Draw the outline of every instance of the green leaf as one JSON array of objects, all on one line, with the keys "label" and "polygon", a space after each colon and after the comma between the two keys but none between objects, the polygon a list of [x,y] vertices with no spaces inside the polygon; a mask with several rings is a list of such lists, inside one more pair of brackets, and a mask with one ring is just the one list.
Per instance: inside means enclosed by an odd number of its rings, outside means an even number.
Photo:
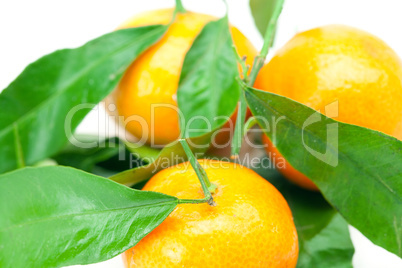
[{"label": "green leaf", "polygon": [[271,169],[267,169],[267,163],[264,162],[264,167],[260,166],[256,167],[255,171],[272,183],[283,195],[291,208],[298,234],[299,244],[299,254],[297,268],[324,267],[351,268],[354,249],[350,236],[347,223],[326,201],[321,194],[305,190],[295,186],[282,177],[273,167],[270,163]]},{"label": "green leaf", "polygon": [[180,121],[180,126],[184,133],[184,137],[194,137],[202,135],[209,131],[221,127],[230,117],[234,112],[240,96],[240,88],[237,82],[238,73],[236,57],[232,48],[232,38],[229,29],[227,18],[222,19],[208,23],[197,37],[192,46],[186,55],[182,68],[177,95],[178,105],[183,117]]},{"label": "green leaf", "polygon": [[323,115],[304,105],[282,96],[254,89],[248,88],[246,92],[246,98],[252,113],[256,116],[262,128],[267,128],[266,123],[276,121],[276,130],[274,134],[268,129],[264,130],[278,149],[291,165],[311,179],[319,188],[325,197],[340,213],[348,222],[359,230],[374,243],[398,255],[402,256],[402,142],[394,138],[379,132],[358,126],[338,122]]},{"label": "green leaf", "polygon": [[[104,139],[100,139],[98,136],[84,135],[74,135],[76,140],[82,143],[89,144],[93,143],[97,145],[90,148],[81,148],[69,143],[57,154],[53,158],[57,163],[61,165],[74,167],[82,170],[100,175],[105,175],[103,174],[99,174],[99,171],[106,172],[107,176],[126,170],[133,167],[131,165],[135,162],[124,144],[120,139],[116,137]],[[137,161],[139,165],[142,161]]]},{"label": "green leaf", "polygon": [[[339,213],[335,213],[325,227],[318,233],[311,238],[304,237],[303,231],[298,231],[299,235],[300,251],[297,267],[299,268],[322,267],[322,266],[334,268],[352,268],[352,261],[354,253],[354,248],[351,241],[347,223]],[[297,224],[299,229],[300,230],[304,227]]]},{"label": "green leaf", "polygon": [[146,144],[139,146],[135,143],[125,142],[125,144],[127,148],[136,158],[141,159],[141,161],[147,164],[154,162],[157,158],[161,152],[163,148],[162,149],[156,148],[154,148]]},{"label": "green leaf", "polygon": [[273,0],[250,0],[250,7],[252,15],[254,19],[254,21],[258,29],[262,36],[264,36],[268,25],[271,18],[273,14],[274,9],[277,4],[282,4],[283,1]]},{"label": "green leaf", "polygon": [[[162,149],[157,157],[153,159],[148,159],[149,163],[142,166],[137,167],[130,169],[109,177],[109,179],[128,186],[132,186],[140,183],[145,181],[149,179],[156,173],[161,170],[169,167],[175,165],[179,164],[188,160],[186,154],[178,140],[167,145]],[[202,136],[186,139],[195,155],[197,159],[198,158],[204,155],[205,151],[209,148],[212,132],[210,132]]]},{"label": "green leaf", "polygon": [[64,146],[68,138],[87,113],[112,91],[131,62],[161,37],[168,26],[157,25],[138,28],[125,29],[110,33],[91,41],[80,48],[59,50],[41,58],[27,67],[0,95],[0,173],[14,169],[24,164],[31,165],[54,154]]},{"label": "green leaf", "polygon": [[[105,161],[112,157],[120,152],[119,142],[119,138],[111,138],[102,141],[94,147],[90,148],[83,148],[75,146],[69,142],[64,149],[52,158],[59,164],[65,166],[69,166],[77,168],[88,172],[92,172],[95,165],[100,162]],[[84,139],[88,142],[94,142],[98,143],[99,138],[90,136],[77,136],[77,139],[82,143]]]},{"label": "green leaf", "polygon": [[25,267],[34,265],[36,267],[57,267],[70,265],[95,263],[109,259],[123,252],[133,246],[156,227],[171,213],[178,203],[177,198],[158,193],[134,190],[104,178],[93,175],[71,168],[56,166],[48,167],[20,169],[0,176],[0,267]]}]

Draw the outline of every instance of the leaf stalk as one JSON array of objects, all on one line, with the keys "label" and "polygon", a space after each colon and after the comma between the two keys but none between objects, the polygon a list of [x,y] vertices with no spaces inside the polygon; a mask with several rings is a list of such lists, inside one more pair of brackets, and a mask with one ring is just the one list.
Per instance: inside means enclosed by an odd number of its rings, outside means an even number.
[{"label": "leaf stalk", "polygon": [[[244,83],[248,86],[253,86],[259,72],[263,66],[270,47],[271,47],[274,39],[275,31],[277,25],[277,21],[281,13],[283,6],[284,0],[280,0],[275,7],[273,14],[270,20],[265,33],[264,39],[264,43],[259,55],[254,58],[254,60],[250,75],[247,75],[248,70],[244,70],[245,63],[243,59],[239,61],[240,57],[236,51],[237,58],[241,65],[243,70],[243,80],[239,83]],[[244,127],[247,110],[247,105],[244,96],[244,92],[242,92],[241,97],[239,103],[239,108],[237,112],[237,117],[235,129],[232,144],[232,151],[231,149],[232,158],[235,159],[238,157],[240,150],[243,136],[245,135]]]},{"label": "leaf stalk", "polygon": [[191,203],[195,204],[200,203],[207,203],[212,206],[216,206],[215,202],[213,200],[212,193],[216,190],[217,186],[216,185],[211,183],[209,180],[205,171],[201,166],[194,155],[186,140],[187,139],[180,139],[179,141],[181,144],[188,158],[191,165],[196,173],[197,176],[201,184],[205,197],[204,199],[181,199],[180,198],[179,203]]},{"label": "leaf stalk", "polygon": [[175,12],[180,13],[185,13],[186,11],[183,5],[181,0],[176,0],[176,7]]}]

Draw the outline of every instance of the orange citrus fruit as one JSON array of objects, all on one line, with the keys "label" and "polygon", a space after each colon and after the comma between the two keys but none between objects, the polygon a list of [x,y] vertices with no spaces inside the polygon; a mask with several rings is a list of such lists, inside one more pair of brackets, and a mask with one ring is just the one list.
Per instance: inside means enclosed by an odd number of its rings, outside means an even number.
[{"label": "orange citrus fruit", "polygon": [[[217,205],[213,207],[207,204],[181,204],[169,215],[165,221],[144,238],[135,246],[124,253],[123,257],[126,267],[269,267],[274,268],[295,267],[298,255],[298,238],[290,209],[286,201],[276,188],[253,171],[240,165],[227,162],[208,160],[198,160],[205,170],[210,180],[217,188],[213,195],[214,200]],[[195,172],[187,162],[166,169],[158,173],[145,185],[144,190],[159,192],[184,199],[204,198],[203,192]]]},{"label": "orange citrus fruit", "polygon": [[[378,38],[366,32],[350,27],[338,25],[329,25],[299,33],[290,40],[286,45],[279,49],[269,63],[264,66],[257,79],[255,87],[291,98],[325,114],[325,107],[337,101],[338,108],[336,120],[347,123],[361,126],[386,133],[402,140],[402,66],[400,58],[388,45]],[[297,184],[309,189],[317,189],[315,185],[305,176],[289,164],[281,171],[288,178]],[[267,146],[270,153],[278,151],[272,146]],[[278,152],[275,157],[282,157]],[[268,139],[264,138],[267,144]]]},{"label": "orange citrus fruit", "polygon": [[[180,135],[179,120],[177,109],[177,98],[176,94],[182,67],[186,53],[190,48],[194,40],[206,24],[216,18],[208,15],[190,12],[178,14],[163,38],[136,59],[126,72],[116,90],[114,97],[118,112],[129,123],[125,124],[126,129],[137,138],[144,138],[149,143],[160,145],[165,145],[177,139]],[[120,27],[123,28],[136,27],[157,24],[168,24],[172,19],[174,9],[163,9],[143,13],[134,17]],[[239,54],[247,56],[247,63],[251,65],[254,57],[257,55],[257,51],[244,35],[236,27],[231,27],[232,38]]]}]

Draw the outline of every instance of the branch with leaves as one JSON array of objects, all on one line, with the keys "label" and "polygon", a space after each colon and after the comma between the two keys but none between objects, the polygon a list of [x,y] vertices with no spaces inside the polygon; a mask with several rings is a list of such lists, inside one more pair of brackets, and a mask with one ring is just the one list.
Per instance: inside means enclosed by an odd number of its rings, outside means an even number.
[{"label": "branch with leaves", "polygon": [[[262,1],[275,3],[270,9],[270,20],[261,21],[269,16],[255,15],[258,28],[265,31],[264,44],[260,53],[255,59],[251,70],[234,48],[227,16],[207,23],[197,36],[185,56],[181,71],[177,93],[178,107],[186,122],[199,115],[208,120],[194,123],[195,132],[188,131],[188,126],[180,121],[183,137],[159,150],[145,146],[138,148],[115,137],[101,144],[121,144],[123,148],[97,148],[93,150],[65,146],[72,134],[66,135],[64,122],[70,120],[73,132],[91,108],[112,92],[131,63],[161,39],[175,20],[177,13],[187,13],[179,0],[170,24],[147,26],[116,31],[97,38],[78,48],[60,50],[43,57],[28,66],[0,95],[0,231],[0,267],[24,267],[34,259],[37,266],[48,267],[95,263],[109,259],[132,247],[162,222],[178,205],[207,203],[213,207],[216,186],[210,182],[195,156],[203,155],[208,149],[215,131],[222,128],[238,106],[237,119],[232,146],[232,156],[238,156],[245,133],[256,124],[264,125],[265,119],[286,118],[278,123],[276,147],[291,165],[315,183],[322,193],[312,193],[298,188],[287,182],[273,169],[260,167],[255,170],[280,190],[291,207],[299,236],[300,250],[298,267],[314,267],[319,262],[338,262],[341,267],[350,267],[354,250],[346,226],[350,223],[376,244],[402,257],[401,237],[402,215],[401,203],[402,141],[376,131],[335,121],[302,104],[285,97],[252,88],[272,44],[283,1]],[[182,199],[158,193],[135,190],[123,185],[138,187],[163,168],[157,163],[173,154],[182,161],[189,161],[198,176],[204,199]],[[300,141],[305,141],[307,146],[325,148],[328,144],[325,131],[327,123],[337,124],[339,131],[339,150],[337,156],[330,150],[328,158],[339,157],[337,166],[327,165],[313,156]],[[120,154],[136,153],[140,163],[130,168],[128,160],[118,169]],[[49,158],[56,160],[59,164],[73,166],[28,167]],[[318,121],[304,132],[304,122],[313,115]],[[254,15],[262,4],[252,0],[250,4]],[[245,123],[247,108],[254,116]],[[80,106],[72,118],[69,111]],[[272,133],[266,131],[266,135],[272,139]],[[337,257],[327,252],[338,252]],[[242,70],[239,76],[238,63]],[[148,155],[147,161],[140,161]]]}]

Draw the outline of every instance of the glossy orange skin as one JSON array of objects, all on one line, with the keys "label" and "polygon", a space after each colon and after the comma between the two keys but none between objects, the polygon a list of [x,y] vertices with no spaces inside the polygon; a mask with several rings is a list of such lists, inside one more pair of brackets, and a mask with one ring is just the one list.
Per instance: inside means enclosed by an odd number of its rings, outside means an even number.
[{"label": "glossy orange skin", "polygon": [[[169,215],[167,219],[134,247],[125,252],[123,258],[126,267],[132,268],[137,267],[263,267],[276,268],[295,267],[298,255],[298,239],[291,212],[287,203],[277,189],[253,171],[240,165],[226,162],[207,160],[199,160],[211,182],[217,185],[217,189],[213,196],[217,206],[212,207],[207,204],[181,204]],[[144,190],[155,191],[175,196],[184,199],[204,198],[201,186],[194,171],[188,162],[164,170],[158,173],[145,185]]]},{"label": "glossy orange skin", "polygon": [[[148,144],[165,145],[175,140],[180,136],[179,119],[177,109],[177,98],[176,94],[183,62],[186,54],[196,37],[206,24],[216,18],[208,15],[190,12],[179,13],[163,38],[139,57],[126,72],[114,95],[119,115],[129,122],[125,125],[126,129],[137,138],[145,138]],[[136,27],[157,24],[168,24],[173,18],[173,9],[163,9],[143,13],[126,22],[121,28]],[[247,63],[251,65],[254,57],[257,53],[254,47],[238,29],[231,27],[232,37],[239,54],[248,56]],[[129,121],[130,116],[141,116],[143,124],[136,121],[136,117]],[[152,120],[151,110],[154,110],[154,120]]]},{"label": "glossy orange skin", "polygon": [[[342,122],[358,125],[386,133],[401,140],[402,136],[402,64],[400,59],[394,51],[380,39],[366,32],[350,27],[338,25],[330,25],[303,32],[298,34],[276,53],[269,63],[263,67],[255,83],[255,87],[291,98],[325,114],[325,107],[338,100],[338,115],[333,118]],[[290,166],[281,171],[284,175],[300,186],[310,189],[315,185],[305,176]],[[268,146],[268,152],[272,152],[270,148],[274,147]],[[328,116],[336,113],[332,110]]]}]

